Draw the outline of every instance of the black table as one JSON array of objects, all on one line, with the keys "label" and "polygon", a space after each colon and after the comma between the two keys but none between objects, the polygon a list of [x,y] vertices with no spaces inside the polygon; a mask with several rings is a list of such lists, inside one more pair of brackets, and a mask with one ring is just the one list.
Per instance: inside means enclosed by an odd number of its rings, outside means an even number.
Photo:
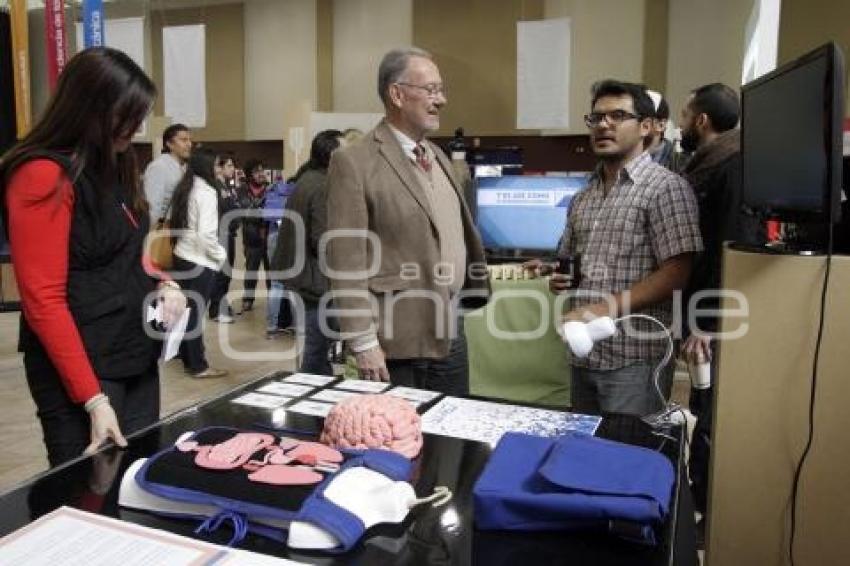
[{"label": "black table", "polygon": [[[604,415],[597,436],[660,450],[676,464],[679,478],[671,505],[670,517],[661,529],[661,542],[656,548],[624,541],[602,532],[534,533],[477,531],[473,526],[472,489],[490,454],[490,446],[477,442],[427,435],[412,481],[419,495],[430,493],[436,485],[448,486],[455,497],[446,507],[414,510],[402,525],[375,526],[352,552],[335,556],[291,550],[281,543],[251,535],[240,544],[241,548],[315,564],[480,564],[489,566],[501,564],[640,565],[697,564],[693,509],[683,470],[684,451],[682,429],[675,429],[670,439],[655,435],[640,419],[622,415]],[[0,498],[0,537],[63,505],[79,508],[191,537],[198,522],[163,518],[117,506],[120,477],[136,458],[147,457],[175,441],[181,433],[213,425],[241,427],[281,427],[303,431],[305,438],[319,435],[322,419],[279,410],[271,411],[229,403],[229,399],[287,374],[275,374],[241,387],[221,397],[183,411],[131,436],[127,450],[108,449],[92,457],[77,459],[37,477]],[[224,544],[231,535],[225,527],[204,539]]]}]

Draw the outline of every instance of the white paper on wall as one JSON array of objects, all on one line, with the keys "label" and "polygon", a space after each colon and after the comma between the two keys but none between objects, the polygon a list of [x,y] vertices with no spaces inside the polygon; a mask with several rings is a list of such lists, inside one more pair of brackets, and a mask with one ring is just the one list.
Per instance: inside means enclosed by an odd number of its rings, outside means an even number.
[{"label": "white paper on wall", "polygon": [[[104,45],[121,50],[129,56],[137,64],[144,69],[145,62],[144,53],[144,18],[121,18],[119,19],[107,19],[104,23]],[[77,22],[75,27],[77,51],[82,51],[84,47],[84,34],[82,22]]]},{"label": "white paper on wall", "polygon": [[[120,18],[118,19],[107,19],[104,23],[104,45],[125,52],[140,68],[145,69],[144,44],[144,18]],[[82,51],[84,47],[84,37],[83,22],[76,22],[75,27],[77,52]],[[147,120],[145,120],[136,135],[142,137],[145,133]]]},{"label": "white paper on wall", "polygon": [[525,21],[517,22],[517,129],[556,129],[569,127],[569,99],[571,44],[571,21],[568,17],[537,21]]},{"label": "white paper on wall", "polygon": [[205,33],[205,24],[163,27],[163,50],[164,114],[171,118],[173,123],[183,123],[190,127],[204,127],[206,123]]}]

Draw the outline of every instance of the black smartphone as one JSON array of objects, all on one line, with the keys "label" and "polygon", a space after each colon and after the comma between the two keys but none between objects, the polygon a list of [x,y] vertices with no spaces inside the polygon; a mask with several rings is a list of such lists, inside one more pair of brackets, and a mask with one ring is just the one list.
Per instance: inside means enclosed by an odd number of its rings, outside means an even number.
[{"label": "black smartphone", "polygon": [[570,256],[562,257],[558,258],[558,266],[555,272],[567,276],[571,279],[570,288],[576,288],[579,286],[581,279],[581,259],[579,255],[572,255]]}]

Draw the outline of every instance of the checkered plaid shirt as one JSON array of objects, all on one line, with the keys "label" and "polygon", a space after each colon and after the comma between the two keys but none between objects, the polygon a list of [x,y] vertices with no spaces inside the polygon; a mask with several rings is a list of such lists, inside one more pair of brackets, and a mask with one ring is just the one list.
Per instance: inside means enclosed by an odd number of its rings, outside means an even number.
[{"label": "checkered plaid shirt", "polygon": [[[645,152],[627,164],[606,197],[599,167],[591,178],[589,185],[574,197],[569,209],[567,225],[559,247],[559,256],[581,254],[582,283],[571,301],[571,309],[598,302],[606,295],[627,290],[656,270],[662,262],[679,254],[703,251],[698,220],[698,205],[690,185],[680,176],[653,162],[649,154]],[[665,352],[667,343],[657,326],[645,321],[633,320],[624,323],[633,330],[621,327],[616,335],[595,345],[588,358],[572,360],[574,365],[603,370],[619,369],[635,362],[659,359]],[[673,298],[638,312],[655,317],[670,328],[672,321]],[[639,331],[655,333],[653,338],[638,337]]]}]

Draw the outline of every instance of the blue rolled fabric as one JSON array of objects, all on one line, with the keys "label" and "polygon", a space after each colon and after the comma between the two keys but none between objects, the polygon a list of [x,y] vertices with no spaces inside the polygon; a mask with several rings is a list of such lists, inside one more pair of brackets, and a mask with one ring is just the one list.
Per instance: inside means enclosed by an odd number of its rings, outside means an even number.
[{"label": "blue rolled fabric", "polygon": [[654,544],[653,527],[660,525],[668,511],[676,473],[670,461],[663,455],[647,449],[575,433],[556,438],[545,438],[509,432],[502,437],[474,488],[475,514],[476,525],[482,529],[529,530],[563,530],[581,528],[605,528],[648,544]]}]

